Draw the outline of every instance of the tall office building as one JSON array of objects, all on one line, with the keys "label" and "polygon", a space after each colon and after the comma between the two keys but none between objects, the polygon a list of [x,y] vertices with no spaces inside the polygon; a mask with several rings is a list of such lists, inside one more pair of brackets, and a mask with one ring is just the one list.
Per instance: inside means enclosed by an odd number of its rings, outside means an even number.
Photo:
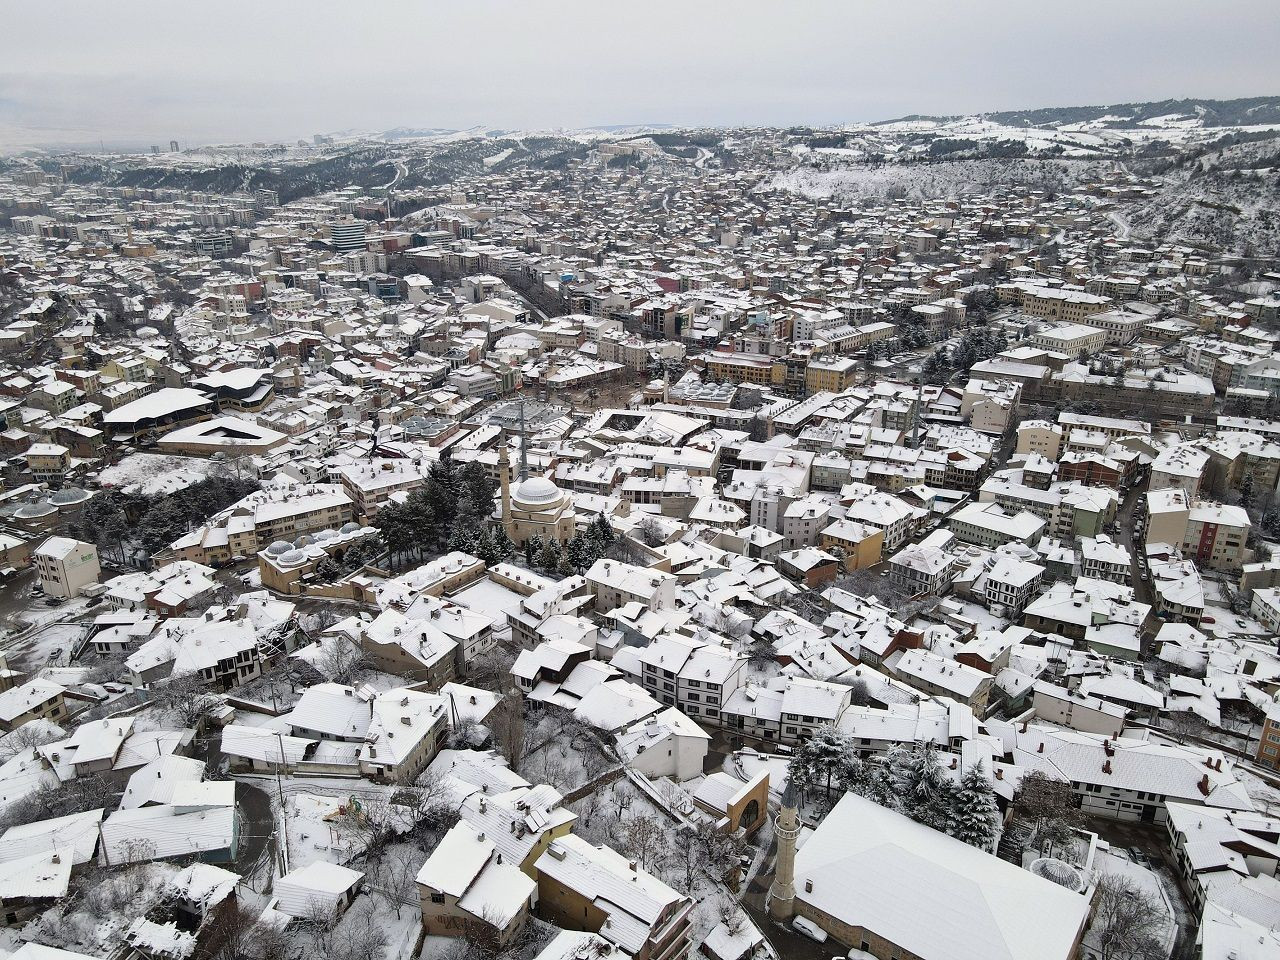
[{"label": "tall office building", "polygon": [[344,251],[360,250],[365,248],[365,222],[348,217],[330,223],[330,237],[335,248]]}]

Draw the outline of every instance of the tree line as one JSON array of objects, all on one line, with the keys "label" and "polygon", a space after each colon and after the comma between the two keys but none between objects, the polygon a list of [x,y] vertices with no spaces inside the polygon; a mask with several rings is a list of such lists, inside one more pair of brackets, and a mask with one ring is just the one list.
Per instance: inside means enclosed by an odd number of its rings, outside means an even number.
[{"label": "tree line", "polygon": [[837,793],[852,792],[971,845],[991,851],[999,835],[1002,821],[991,784],[979,763],[963,773],[956,783],[944,773],[932,744],[899,745],[891,749],[882,761],[864,761],[858,757],[852,738],[827,725],[797,747],[789,764],[790,781],[807,794],[819,793],[824,806],[833,803]]},{"label": "tree line", "polygon": [[222,472],[212,472],[202,481],[180,491],[155,497],[113,489],[103,491],[84,504],[78,518],[69,525],[69,534],[78,539],[96,544],[107,556],[113,555],[119,564],[131,564],[138,547],[149,557],[213,515],[259,489],[256,480],[236,477]]}]

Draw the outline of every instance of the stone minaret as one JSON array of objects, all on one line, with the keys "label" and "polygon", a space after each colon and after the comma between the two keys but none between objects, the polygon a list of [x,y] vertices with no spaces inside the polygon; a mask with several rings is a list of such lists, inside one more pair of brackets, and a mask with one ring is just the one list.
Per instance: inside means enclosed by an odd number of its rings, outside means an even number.
[{"label": "stone minaret", "polygon": [[775,835],[777,843],[777,852],[774,879],[769,891],[768,908],[771,916],[779,920],[789,919],[793,916],[795,895],[794,874],[796,842],[800,832],[798,813],[799,793],[789,780],[781,799],[781,810],[775,821]]},{"label": "stone minaret", "polygon": [[512,523],[511,510],[510,485],[510,470],[508,446],[503,437],[499,440],[498,468],[500,476],[501,500],[501,515],[503,528],[510,536]]}]

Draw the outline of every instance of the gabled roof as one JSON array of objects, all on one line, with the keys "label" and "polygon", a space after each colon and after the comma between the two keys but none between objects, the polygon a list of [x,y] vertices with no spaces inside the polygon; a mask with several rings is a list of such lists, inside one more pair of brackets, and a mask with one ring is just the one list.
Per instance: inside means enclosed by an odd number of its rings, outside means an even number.
[{"label": "gabled roof", "polygon": [[1075,893],[850,792],[819,825],[797,853],[795,869],[797,898],[848,925],[864,928],[924,960],[1069,960],[1089,913],[1089,901]]}]

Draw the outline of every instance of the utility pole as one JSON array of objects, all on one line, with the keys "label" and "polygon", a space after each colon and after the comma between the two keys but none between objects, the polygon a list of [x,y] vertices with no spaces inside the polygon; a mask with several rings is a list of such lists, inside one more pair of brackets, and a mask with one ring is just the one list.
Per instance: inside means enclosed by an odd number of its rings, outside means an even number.
[{"label": "utility pole", "polygon": [[283,859],[284,873],[288,872],[290,857],[287,830],[287,817],[280,773],[280,769],[285,762],[285,755],[281,733],[277,730],[276,735],[279,747],[279,756],[275,771],[276,784],[281,815],[281,834],[283,842]]}]

